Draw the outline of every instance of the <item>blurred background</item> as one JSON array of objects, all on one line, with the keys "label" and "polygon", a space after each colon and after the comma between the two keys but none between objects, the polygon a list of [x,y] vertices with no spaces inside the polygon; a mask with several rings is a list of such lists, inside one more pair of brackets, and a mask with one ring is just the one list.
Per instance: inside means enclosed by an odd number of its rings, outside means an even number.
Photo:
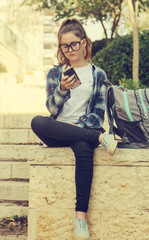
[{"label": "blurred background", "polygon": [[58,0],[0,0],[0,112],[22,112],[20,113],[29,112],[36,113],[47,112],[45,105],[46,94],[45,93],[45,81],[47,72],[57,61],[56,55],[57,49],[57,32],[62,20],[66,17],[70,17],[74,16],[80,19],[83,23],[88,35],[91,39],[93,43],[92,60],[94,63],[105,70],[110,81],[114,84],[123,85],[128,88],[149,87],[149,2],[145,0],[120,0],[114,1],[88,0],[74,1],[68,0],[64,1]]}]

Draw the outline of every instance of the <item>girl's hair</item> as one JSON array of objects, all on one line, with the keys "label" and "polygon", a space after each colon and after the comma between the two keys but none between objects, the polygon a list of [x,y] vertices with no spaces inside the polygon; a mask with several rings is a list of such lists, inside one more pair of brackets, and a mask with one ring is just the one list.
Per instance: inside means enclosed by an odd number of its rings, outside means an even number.
[{"label": "girl's hair", "polygon": [[[58,45],[59,46],[60,42],[61,44],[61,39],[62,35],[67,33],[69,32],[73,32],[76,36],[80,38],[81,40],[86,39],[86,47],[84,53],[84,57],[86,61],[90,61],[91,59],[92,44],[90,39],[88,37],[80,21],[75,18],[69,19],[69,18],[65,20],[62,23],[58,33]],[[60,65],[62,65],[66,64],[66,68],[69,64],[69,60],[68,60],[60,49],[58,46],[58,48],[57,54],[57,58],[58,60]]]}]

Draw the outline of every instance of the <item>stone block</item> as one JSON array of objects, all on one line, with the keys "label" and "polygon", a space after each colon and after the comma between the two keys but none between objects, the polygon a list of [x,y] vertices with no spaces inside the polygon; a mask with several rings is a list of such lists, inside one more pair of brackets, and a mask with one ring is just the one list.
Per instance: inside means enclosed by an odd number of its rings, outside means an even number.
[{"label": "stone block", "polygon": [[3,179],[10,179],[11,177],[11,164],[9,163],[0,162],[0,180]]},{"label": "stone block", "polygon": [[14,201],[24,200],[24,201],[29,199],[28,192],[29,194],[29,186],[28,182],[17,182],[11,181],[13,182],[9,181],[9,182],[0,181],[0,200],[16,200]]},{"label": "stone block", "polygon": [[73,239],[73,224],[74,212],[70,209],[64,209],[66,210],[60,209],[52,209],[47,211],[46,209],[38,210],[30,209],[29,214],[29,225],[28,240],[55,240],[62,239],[64,240]]},{"label": "stone block", "polygon": [[34,166],[30,168],[30,186],[29,191],[30,197],[30,201],[29,203],[30,207],[42,208],[44,207],[49,208],[53,207],[62,208],[73,208],[75,204],[75,170],[74,166],[38,166],[34,167]]},{"label": "stone block", "polygon": [[23,235],[11,235],[3,236],[5,235],[0,235],[0,240],[26,240],[29,238],[27,236]]},{"label": "stone block", "polygon": [[31,127],[31,121],[34,115],[32,114],[22,114],[17,113],[13,114],[6,114],[4,115],[5,121],[5,128],[9,129],[13,128],[14,129],[30,129]]},{"label": "stone block", "polygon": [[89,204],[90,209],[105,210],[103,209],[116,210],[131,210],[136,208],[136,198],[137,194],[136,189],[136,170],[134,167],[110,166],[94,166],[94,170],[92,187],[91,191],[90,206]]},{"label": "stone block", "polygon": [[[38,208],[43,207],[50,208],[52,207],[73,208],[75,204],[75,166],[32,166],[30,169],[30,207],[34,207]],[[94,166],[94,172],[92,188],[90,204],[90,209],[114,209],[123,210],[134,209],[136,206],[136,172],[134,168],[122,167]]]},{"label": "stone block", "polygon": [[21,179],[29,179],[29,166],[27,162],[24,162],[20,163],[12,163],[12,171],[11,178],[14,179],[18,178]]},{"label": "stone block", "polygon": [[35,143],[39,142],[39,140],[36,136],[32,131],[33,130],[27,129],[0,129],[0,143],[7,144],[20,144]]},{"label": "stone block", "polygon": [[[0,128],[11,129],[31,129],[31,121],[36,114],[28,113],[10,113],[12,114],[8,113],[0,113]],[[46,117],[46,114],[42,114],[43,116],[45,115]]]},{"label": "stone block", "polygon": [[[110,156],[105,150],[105,148],[100,145],[99,147],[95,149],[94,156],[94,165],[118,166],[149,166],[149,149],[118,149],[116,150],[116,154],[114,156]],[[30,146],[30,148],[28,152],[28,159],[31,165],[32,164],[44,164],[48,165],[55,164],[74,164],[75,162],[75,158],[71,148],[67,147],[63,148],[49,148],[44,145],[43,147],[39,146]]]},{"label": "stone block", "polygon": [[5,124],[4,115],[0,114],[0,128],[4,128],[5,126]]},{"label": "stone block", "polygon": [[12,145],[1,144],[0,147],[0,161],[16,161],[14,162],[18,161],[22,162],[23,161],[27,161],[27,154],[29,146],[27,145],[16,145],[10,144]]},{"label": "stone block", "polygon": [[102,240],[109,240],[107,239],[114,240],[148,240],[149,236],[149,212],[147,211],[104,211],[102,214]]},{"label": "stone block", "polygon": [[[109,240],[107,239],[114,240],[148,240],[149,232],[149,212],[145,211],[110,211],[106,210],[102,211],[96,210],[92,210],[88,212],[88,224],[90,235],[90,240]],[[60,238],[66,240],[73,239],[74,225],[73,223],[74,213],[73,209],[52,208],[50,209],[30,209],[29,214],[29,227],[28,240],[59,240]]]},{"label": "stone block", "polygon": [[137,169],[137,207],[141,210],[145,210],[149,211],[149,167],[140,167],[138,168]]},{"label": "stone block", "polygon": [[40,143],[40,139],[36,136],[32,130],[28,130],[28,143],[35,143],[39,144]]},{"label": "stone block", "polygon": [[0,219],[7,217],[16,216],[16,215],[20,217],[21,216],[27,216],[28,214],[28,207],[14,206],[12,207],[10,203],[9,206],[5,207],[4,206],[0,206]]},{"label": "stone block", "polygon": [[[107,239],[114,240],[148,240],[149,232],[149,212],[141,211],[105,211],[93,210],[88,212],[88,224],[90,235],[90,240],[109,240]],[[29,229],[28,240],[52,240],[65,239],[63,240],[73,239],[74,226],[73,221],[74,215],[74,211],[71,209],[54,208],[50,209],[30,209],[29,214]]]},{"label": "stone block", "polygon": [[[117,149],[116,153],[113,157],[108,155],[103,147],[99,146],[95,151],[94,158],[94,171],[89,209],[87,218],[90,234],[90,240],[148,240],[149,232],[149,213],[148,209],[149,201],[149,186],[148,161],[149,149]],[[73,239],[73,234],[74,230],[73,223],[75,204],[75,159],[71,148],[53,148],[30,146],[28,153],[28,158],[30,166],[30,182],[29,205],[29,240],[58,240],[61,238],[65,240],[69,239]]]},{"label": "stone block", "polygon": [[75,162],[75,158],[73,153],[70,147],[60,148],[49,148],[44,145],[43,147],[41,146],[30,146],[28,150],[28,153],[27,158],[30,164],[34,164],[47,165],[55,165],[60,164],[65,165],[70,164],[68,165],[73,164],[73,166]]}]

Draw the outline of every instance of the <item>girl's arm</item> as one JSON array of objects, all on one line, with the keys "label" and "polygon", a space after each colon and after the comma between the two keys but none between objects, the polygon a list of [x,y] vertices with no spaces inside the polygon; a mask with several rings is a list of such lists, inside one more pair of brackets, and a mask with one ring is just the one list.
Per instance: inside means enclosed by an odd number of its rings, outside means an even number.
[{"label": "girl's arm", "polygon": [[50,70],[47,76],[46,83],[46,91],[47,95],[46,106],[48,110],[53,116],[57,116],[60,112],[62,109],[63,105],[70,97],[70,90],[62,91],[60,87],[60,85],[62,74],[57,67]]}]

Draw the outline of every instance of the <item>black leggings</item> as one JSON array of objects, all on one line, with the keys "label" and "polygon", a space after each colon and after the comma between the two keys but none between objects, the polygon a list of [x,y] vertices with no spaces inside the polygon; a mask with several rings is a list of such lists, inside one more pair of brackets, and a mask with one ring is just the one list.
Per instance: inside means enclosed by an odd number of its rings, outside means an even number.
[{"label": "black leggings", "polygon": [[31,126],[35,134],[49,147],[63,147],[70,146],[74,153],[76,160],[75,180],[76,184],[76,206],[75,210],[78,211],[87,212],[88,208],[92,180],[93,174],[93,158],[94,148],[98,146],[99,142],[99,135],[105,131],[102,128],[99,130],[88,129],[82,128],[69,124],[61,122],[49,117],[37,116],[32,119]]}]

